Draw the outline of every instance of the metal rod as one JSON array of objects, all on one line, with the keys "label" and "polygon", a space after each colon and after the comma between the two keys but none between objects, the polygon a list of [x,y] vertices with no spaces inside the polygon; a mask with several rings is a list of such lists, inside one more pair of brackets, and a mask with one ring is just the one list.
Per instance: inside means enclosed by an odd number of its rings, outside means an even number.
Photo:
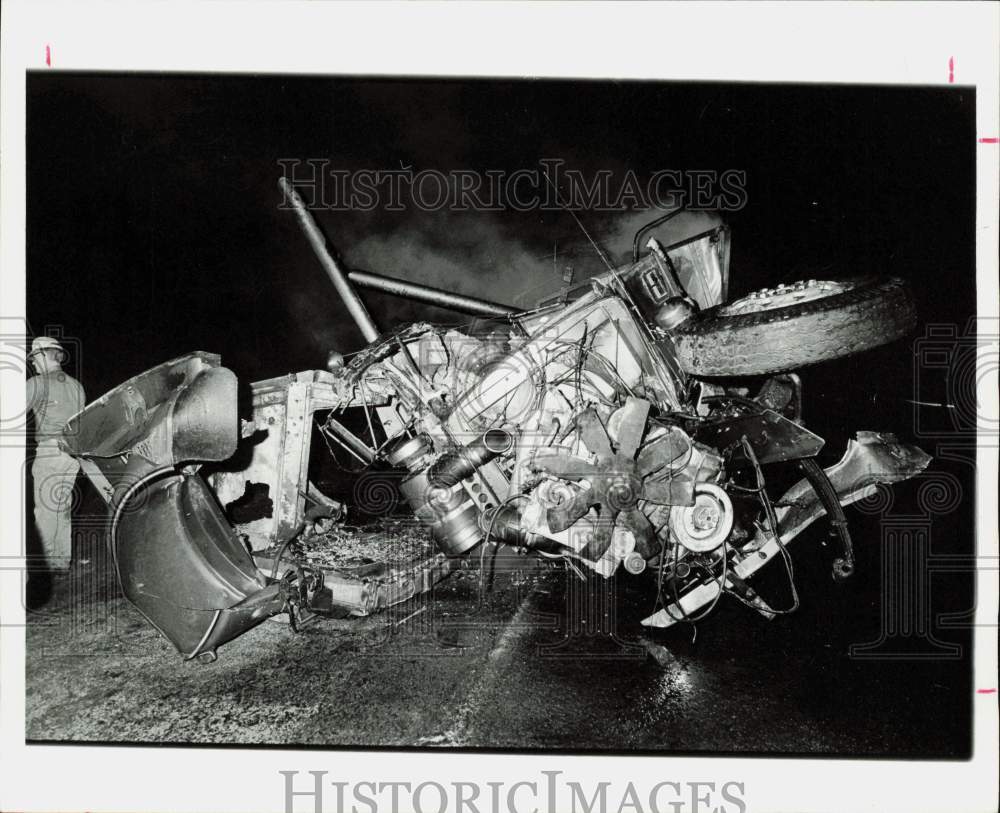
[{"label": "metal rod", "polygon": [[457,311],[486,317],[503,318],[519,312],[518,309],[487,300],[455,293],[426,285],[404,281],[370,272],[351,269],[348,273],[348,278],[359,286],[432,304]]},{"label": "metal rod", "polygon": [[328,248],[324,236],[299,195],[286,177],[280,177],[279,185],[292,205],[298,217],[300,225],[321,264],[326,272],[366,341],[372,342],[379,338],[379,332],[361,299]]},{"label": "metal rod", "polygon": [[686,204],[682,204],[678,208],[643,225],[635,234],[633,240],[632,259],[633,263],[638,262],[640,247],[640,239],[642,234],[657,226],[661,225],[665,223],[686,210]]},{"label": "metal rod", "polygon": [[375,460],[375,451],[346,427],[331,416],[326,421],[321,428],[330,432],[351,452],[363,462],[370,464]]},{"label": "metal rod", "polygon": [[421,381],[429,386],[430,384],[416,363],[406,344],[402,340],[397,337],[396,342],[400,349],[400,354],[403,361],[408,370],[415,380]]}]

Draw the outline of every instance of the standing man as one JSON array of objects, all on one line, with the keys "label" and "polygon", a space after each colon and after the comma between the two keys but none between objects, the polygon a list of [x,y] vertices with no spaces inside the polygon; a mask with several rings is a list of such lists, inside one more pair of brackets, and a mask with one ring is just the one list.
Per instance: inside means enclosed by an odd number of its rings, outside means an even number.
[{"label": "standing man", "polygon": [[29,360],[37,373],[26,384],[27,405],[34,415],[37,446],[32,468],[34,487],[34,515],[47,565],[52,573],[66,573],[69,569],[72,558],[71,514],[72,500],[79,463],[59,448],[58,441],[68,420],[85,406],[85,393],[80,383],[61,370],[67,354],[57,340],[49,337],[38,337],[33,340]]}]

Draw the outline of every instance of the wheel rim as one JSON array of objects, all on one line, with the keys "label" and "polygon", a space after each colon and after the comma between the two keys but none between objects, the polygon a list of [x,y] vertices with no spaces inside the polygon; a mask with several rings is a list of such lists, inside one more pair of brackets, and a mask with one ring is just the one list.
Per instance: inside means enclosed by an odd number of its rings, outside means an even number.
[{"label": "wheel rim", "polygon": [[843,293],[857,287],[857,283],[849,281],[834,281],[813,279],[787,285],[781,284],[774,288],[762,288],[728,304],[719,309],[718,314],[724,316],[734,316],[775,310]]}]

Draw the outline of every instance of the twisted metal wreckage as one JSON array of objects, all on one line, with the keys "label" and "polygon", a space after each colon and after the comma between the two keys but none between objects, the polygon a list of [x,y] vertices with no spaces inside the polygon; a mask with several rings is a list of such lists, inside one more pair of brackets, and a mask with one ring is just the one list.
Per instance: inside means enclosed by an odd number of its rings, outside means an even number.
[{"label": "twisted metal wreckage", "polygon": [[[656,628],[703,617],[726,592],[768,618],[777,613],[747,582],[776,556],[792,571],[787,545],[825,512],[841,542],[832,575],[843,580],[855,565],[843,507],[882,485],[914,477],[931,457],[887,433],[859,432],[838,464],[824,470],[814,459],[825,442],[801,422],[800,379],[791,370],[895,340],[912,329],[916,314],[911,296],[900,279],[813,280],[759,291],[727,304],[729,233],[722,223],[668,247],[651,238],[641,253],[641,237],[674,215],[663,216],[636,234],[631,261],[528,311],[340,267],[297,193],[282,179],[282,188],[323,266],[369,345],[345,362],[334,352],[327,370],[306,371],[252,384],[253,419],[239,421],[236,378],[215,355],[199,351],[167,362],[121,384],[72,418],[63,442],[110,505],[110,547],[123,593],[185,657],[214,659],[217,648],[270,616],[359,618],[414,597],[490,546],[503,543],[610,578],[620,568],[648,582],[660,608],[642,622]],[[399,489],[436,544],[435,552],[399,568],[376,562],[349,569],[314,566],[295,555],[295,540],[310,521],[343,513],[308,480],[313,423],[365,465],[381,459],[404,473]],[[353,285],[404,295],[481,317],[478,330],[460,331],[422,323],[380,334]],[[251,483],[267,485],[273,511],[231,523],[222,507],[239,500]],[[781,463],[799,465],[805,478],[772,500],[763,470]],[[363,409],[369,444],[337,419],[348,409]],[[726,378],[769,375],[753,398]],[[226,463],[203,477],[203,463]]]}]

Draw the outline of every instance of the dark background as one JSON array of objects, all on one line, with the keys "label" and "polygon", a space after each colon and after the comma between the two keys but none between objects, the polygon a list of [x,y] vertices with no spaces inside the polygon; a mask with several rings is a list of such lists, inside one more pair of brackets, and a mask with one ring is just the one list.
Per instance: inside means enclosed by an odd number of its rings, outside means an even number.
[{"label": "dark background", "polygon": [[[731,295],[807,276],[865,271],[902,275],[914,281],[922,317],[961,324],[974,310],[974,91],[967,89],[526,81],[336,79],[296,77],[44,74],[28,75],[27,310],[33,331],[55,324],[82,343],[77,366],[90,397],[161,361],[194,349],[217,351],[239,376],[255,379],[323,365],[328,349],[355,350],[362,344],[289,211],[279,211],[279,158],[323,158],[344,169],[536,169],[540,158],[559,158],[585,174],[632,169],[642,181],[659,169],[737,169],[747,172],[747,206],[726,216],[733,229]],[[583,276],[600,266],[569,215],[561,212],[435,213],[315,212],[328,237],[348,261],[370,269],[513,302],[512,284],[549,272],[554,246]],[[371,312],[380,328],[417,318],[454,321],[456,315],[365,292]],[[583,212],[582,219],[609,251],[617,217]],[[886,359],[904,359],[890,386],[902,385],[910,364],[896,348]]]},{"label": "dark background", "polygon": [[[632,169],[641,180],[658,170],[737,169],[747,173],[747,205],[725,217],[732,228],[731,296],[797,279],[874,272],[911,281],[922,321],[911,339],[803,371],[807,422],[828,440],[821,462],[831,464],[857,429],[891,430],[937,456],[928,475],[958,488],[954,505],[921,496],[922,481],[896,486],[892,509],[850,512],[860,568],[847,587],[829,581],[829,553],[796,556],[803,607],[790,623],[759,632],[759,621],[740,607],[723,607],[700,657],[759,646],[765,677],[785,658],[834,646],[832,660],[819,659],[802,689],[859,738],[854,751],[952,757],[969,754],[972,652],[967,631],[933,624],[934,635],[963,645],[962,658],[934,663],[843,661],[848,645],[879,639],[879,537],[892,517],[934,517],[931,538],[934,555],[968,556],[974,547],[972,432],[955,417],[973,417],[967,396],[957,410],[915,407],[905,399],[948,402],[971,392],[974,376],[956,382],[956,341],[944,341],[945,359],[922,365],[928,325],[943,325],[960,337],[975,309],[975,97],[972,89],[597,82],[70,74],[46,71],[28,75],[27,311],[33,331],[59,326],[75,351],[68,368],[80,378],[91,399],[145,369],[194,349],[215,351],[243,382],[323,366],[328,349],[355,350],[363,344],[289,212],[279,210],[279,158],[323,158],[339,169],[535,170],[541,158],[560,158],[584,174]],[[601,267],[566,212],[461,213],[315,212],[328,237],[351,265],[523,305],[525,282],[553,288],[552,250],[582,278]],[[382,329],[416,319],[457,321],[456,314],[363,292],[375,321]],[[644,217],[581,212],[582,220],[617,259],[629,241],[622,224]],[[934,611],[972,609],[971,571],[934,581]],[[781,606],[785,576],[777,566],[760,576],[760,592]],[[823,532],[800,544],[810,552]]]}]

